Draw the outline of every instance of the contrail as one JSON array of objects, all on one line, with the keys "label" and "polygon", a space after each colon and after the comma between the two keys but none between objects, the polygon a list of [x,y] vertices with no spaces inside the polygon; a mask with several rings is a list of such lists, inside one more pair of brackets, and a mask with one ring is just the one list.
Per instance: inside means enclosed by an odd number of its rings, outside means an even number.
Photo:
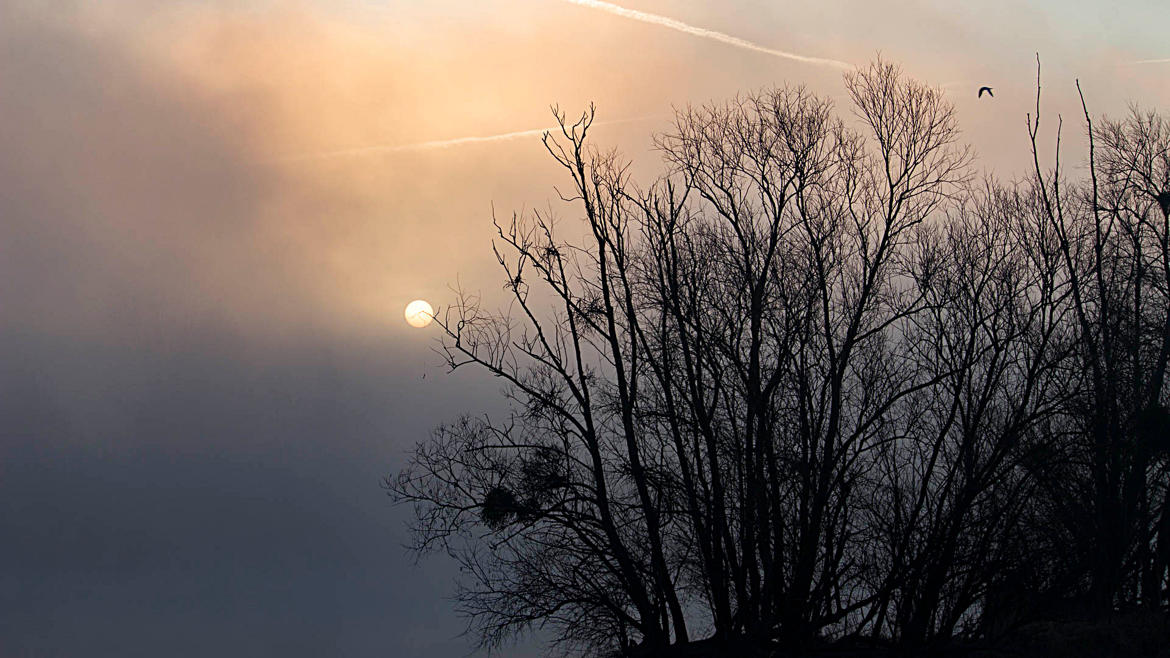
[{"label": "contrail", "polygon": [[1136,65],[1153,64],[1157,64],[1170,63],[1170,58],[1164,58],[1160,59],[1152,59],[1142,60],[1130,62],[1130,64]]},{"label": "contrail", "polygon": [[[385,153],[390,153],[450,148],[471,144],[506,141],[526,137],[542,135],[547,132],[559,133],[559,125],[546,128],[532,129],[482,136],[471,136],[398,145],[375,145],[309,153],[281,158],[280,162],[290,162]],[[593,127],[640,121],[656,118],[653,116],[644,116],[593,123]]]},{"label": "contrail", "polygon": [[838,60],[807,56],[767,47],[724,33],[695,26],[663,16],[631,9],[600,0],[564,0],[570,3],[607,12],[611,14],[668,28],[703,38],[709,39],[737,47],[791,60],[817,65],[829,66],[846,69],[853,69],[854,65]]}]

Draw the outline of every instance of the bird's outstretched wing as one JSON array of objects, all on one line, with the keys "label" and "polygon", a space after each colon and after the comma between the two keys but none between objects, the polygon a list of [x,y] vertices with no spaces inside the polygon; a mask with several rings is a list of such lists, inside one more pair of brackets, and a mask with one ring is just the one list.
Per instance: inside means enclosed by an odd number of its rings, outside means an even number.
[{"label": "bird's outstretched wing", "polygon": [[992,88],[987,86],[982,86],[978,91],[978,98],[981,98],[985,91],[989,96],[994,97],[994,95],[992,92]]}]

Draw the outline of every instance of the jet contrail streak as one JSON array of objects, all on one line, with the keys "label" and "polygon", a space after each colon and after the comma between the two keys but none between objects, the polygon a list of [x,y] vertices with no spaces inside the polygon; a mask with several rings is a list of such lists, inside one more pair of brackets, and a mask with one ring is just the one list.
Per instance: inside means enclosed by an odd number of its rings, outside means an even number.
[{"label": "jet contrail streak", "polygon": [[1153,59],[1134,61],[1130,63],[1134,65],[1153,64],[1157,64],[1170,63],[1170,58],[1164,58],[1160,59]]},{"label": "jet contrail streak", "polygon": [[737,47],[804,63],[848,69],[855,68],[851,64],[838,60],[807,56],[766,47],[728,34],[695,26],[663,16],[631,9],[600,0],[564,0],[570,3],[607,12],[614,15],[664,27],[703,38],[709,39]]},{"label": "jet contrail streak", "polygon": [[522,137],[541,135],[549,129],[535,129],[484,136],[473,136],[400,145],[377,145],[334,150],[306,154],[284,158],[283,161],[291,161],[316,159],[384,153],[389,153],[448,148],[469,144],[499,141],[505,141]]},{"label": "jet contrail streak", "polygon": [[[507,141],[519,138],[542,135],[547,132],[559,133],[560,126],[553,127],[517,131],[484,136],[472,136],[399,145],[377,145],[318,152],[280,158],[281,162],[290,162],[385,153],[391,153],[449,148],[472,144]],[[593,127],[646,120],[655,117],[635,117],[594,123]]]}]

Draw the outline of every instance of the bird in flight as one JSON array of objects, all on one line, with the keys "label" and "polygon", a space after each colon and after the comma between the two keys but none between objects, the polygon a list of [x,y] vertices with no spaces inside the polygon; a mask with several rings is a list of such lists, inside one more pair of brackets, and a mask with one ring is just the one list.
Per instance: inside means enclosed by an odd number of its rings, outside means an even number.
[{"label": "bird in flight", "polygon": [[990,97],[994,97],[994,94],[992,92],[992,88],[988,86],[981,86],[978,91],[978,98],[981,98],[985,91]]}]

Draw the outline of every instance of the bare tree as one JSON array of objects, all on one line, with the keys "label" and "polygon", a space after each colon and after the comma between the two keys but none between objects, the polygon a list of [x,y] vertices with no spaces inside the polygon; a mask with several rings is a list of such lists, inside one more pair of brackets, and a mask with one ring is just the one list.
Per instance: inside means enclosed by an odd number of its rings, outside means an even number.
[{"label": "bare tree", "polygon": [[[1170,349],[1170,267],[1166,225],[1170,206],[1170,132],[1160,115],[1133,110],[1125,121],[1106,120],[1096,126],[1081,95],[1089,146],[1089,180],[1074,185],[1061,180],[1058,125],[1054,171],[1046,174],[1035,157],[1035,183],[1051,233],[1056,239],[1076,350],[1072,354],[1080,385],[1066,411],[1073,459],[1085,467],[1070,471],[1074,484],[1057,493],[1075,502],[1081,514],[1070,514],[1086,531],[1072,534],[1079,543],[1090,605],[1103,612],[1140,601],[1155,609],[1162,604],[1166,562],[1155,557],[1155,536],[1164,537],[1152,515],[1164,509],[1166,474],[1163,439],[1167,428],[1165,376]],[[1036,117],[1028,124],[1035,155],[1038,129],[1040,93],[1038,68]]]},{"label": "bare tree", "polygon": [[[512,411],[505,419],[465,417],[436,431],[388,487],[399,501],[415,504],[417,550],[446,550],[463,565],[461,608],[488,647],[533,628],[545,628],[564,646],[627,655],[660,655],[693,642],[766,651],[828,637],[867,636],[915,647],[999,631],[1032,615],[1039,599],[1020,594],[1029,588],[1066,596],[1089,590],[1100,600],[1163,606],[1170,544],[1167,486],[1165,369],[1170,346],[1169,130],[1157,114],[1140,114],[1092,128],[1091,181],[1070,184],[1035,160],[1033,179],[1016,184],[974,181],[971,150],[961,144],[953,110],[941,94],[880,61],[846,76],[853,120],[801,87],[774,89],[679,113],[674,128],[656,140],[667,171],[644,188],[633,183],[620,156],[591,147],[592,107],[573,123],[554,109],[561,131],[543,142],[571,183],[559,198],[578,215],[568,232],[549,210],[497,220],[494,249],[512,300],[508,311],[491,312],[465,292],[438,319],[448,368],[479,367],[504,380]],[[1029,118],[1033,147],[1040,127]]]}]

